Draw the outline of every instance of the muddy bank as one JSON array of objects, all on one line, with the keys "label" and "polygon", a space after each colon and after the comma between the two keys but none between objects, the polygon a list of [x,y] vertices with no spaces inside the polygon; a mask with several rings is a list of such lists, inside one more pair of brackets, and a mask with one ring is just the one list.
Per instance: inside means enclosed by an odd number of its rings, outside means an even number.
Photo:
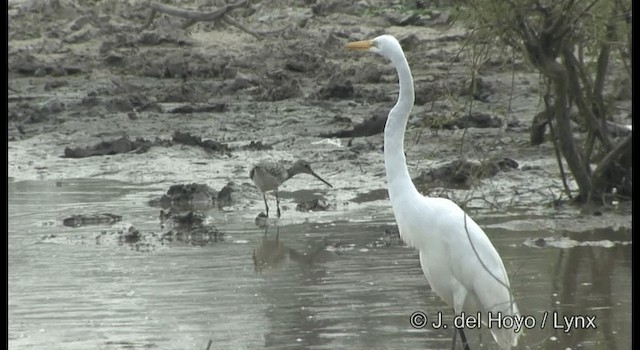
[{"label": "muddy bank", "polygon": [[[329,190],[302,176],[282,186],[284,216],[298,221],[310,213],[334,217],[373,211],[389,212],[382,154],[382,126],[397,93],[396,73],[388,63],[374,55],[344,51],[344,43],[387,33],[396,35],[403,44],[415,78],[416,103],[404,143],[411,176],[431,183],[420,188],[425,194],[445,196],[474,209],[491,213],[526,207],[541,211],[562,198],[562,186],[552,146],[547,142],[531,147],[529,125],[540,109],[537,74],[521,60],[511,62],[496,51],[477,68],[477,76],[472,80],[469,51],[460,49],[468,34],[460,27],[448,25],[446,8],[417,15],[383,0],[349,5],[336,2],[293,5],[281,0],[230,11],[232,18],[253,31],[264,33],[259,39],[235,26],[203,21],[186,27],[184,22],[161,14],[149,21],[150,9],[142,2],[116,3],[100,1],[89,7],[62,0],[20,3],[9,10],[9,180],[89,178],[115,179],[134,183],[205,184],[218,191],[231,182],[237,188],[224,210],[247,211],[247,218],[253,219],[263,208],[262,196],[248,178],[250,167],[259,160],[311,160],[335,187]],[[519,166],[479,172],[483,175],[469,178],[475,166],[493,159],[511,159]],[[627,123],[631,97],[622,95],[617,101],[621,122]],[[470,164],[459,178],[461,166],[450,168],[452,164]],[[454,185],[441,178],[458,179]]]}]

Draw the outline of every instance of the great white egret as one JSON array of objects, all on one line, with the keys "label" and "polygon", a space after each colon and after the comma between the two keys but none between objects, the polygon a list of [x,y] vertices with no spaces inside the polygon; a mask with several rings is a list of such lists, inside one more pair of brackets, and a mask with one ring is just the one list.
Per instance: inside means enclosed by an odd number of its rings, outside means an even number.
[{"label": "great white egret", "polygon": [[281,214],[279,206],[279,199],[277,191],[279,186],[289,179],[296,175],[306,173],[315,177],[330,187],[334,187],[318,175],[311,169],[309,162],[302,160],[297,160],[292,166],[288,168],[281,162],[269,162],[265,161],[257,163],[251,170],[249,175],[254,184],[263,192],[263,196],[267,218],[269,214],[269,209],[266,198],[266,192],[273,191],[275,195],[277,204],[277,217],[280,218]]},{"label": "great white egret", "polygon": [[[350,49],[372,51],[389,59],[397,71],[399,79],[399,96],[397,102],[388,115],[384,131],[384,156],[390,200],[401,237],[409,244],[418,249],[422,269],[432,289],[459,315],[463,312],[474,315],[480,312],[484,324],[488,326],[495,340],[502,349],[509,349],[517,344],[520,333],[511,328],[498,328],[499,324],[487,318],[490,314],[492,318],[519,318],[519,312],[511,292],[508,276],[500,256],[482,229],[457,205],[449,199],[426,197],[419,193],[412,182],[406,163],[403,144],[407,122],[415,100],[412,74],[400,44],[392,35],[383,35],[370,40],[351,42],[345,46]],[[459,327],[462,343],[468,348],[463,329]],[[454,348],[456,335],[454,328],[453,344]]]}]

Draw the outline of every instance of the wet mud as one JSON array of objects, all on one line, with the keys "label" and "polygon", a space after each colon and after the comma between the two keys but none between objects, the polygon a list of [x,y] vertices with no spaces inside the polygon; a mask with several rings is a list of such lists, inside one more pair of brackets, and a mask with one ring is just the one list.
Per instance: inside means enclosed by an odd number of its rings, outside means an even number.
[{"label": "wet mud", "polygon": [[[217,209],[245,212],[247,221],[259,220],[263,205],[261,193],[248,178],[250,168],[259,161],[313,160],[315,169],[326,175],[335,188],[323,189],[311,179],[298,178],[282,185],[283,215],[299,221],[311,213],[322,213],[328,220],[364,210],[388,210],[382,152],[384,123],[398,91],[394,68],[377,55],[348,52],[343,47],[346,42],[391,33],[400,39],[415,77],[416,101],[405,138],[407,161],[417,187],[425,194],[448,197],[464,206],[489,215],[527,208],[533,213],[561,207],[566,198],[553,148],[545,136],[545,128],[534,121],[541,110],[538,75],[522,60],[495,50],[478,62],[467,42],[468,33],[450,19],[448,10],[413,11],[381,1],[370,3],[314,2],[296,5],[281,1],[251,4],[228,11],[246,29],[216,21],[189,22],[166,14],[152,13],[146,2],[117,3],[98,1],[89,6],[79,2],[59,0],[53,1],[14,1],[9,8],[9,112],[8,117],[9,155],[9,181],[84,178],[113,179],[137,183],[159,183],[168,188],[180,183],[184,192],[159,194],[150,201],[163,209],[191,210],[189,202],[205,200]],[[626,124],[630,115],[630,94],[612,91],[617,110],[616,122]],[[608,207],[594,210],[605,215],[625,209]],[[202,192],[188,192],[189,184],[200,184]],[[200,11],[215,11],[213,4],[201,6]],[[624,80],[617,71],[611,71],[611,79]],[[586,137],[576,128],[578,139]]]}]

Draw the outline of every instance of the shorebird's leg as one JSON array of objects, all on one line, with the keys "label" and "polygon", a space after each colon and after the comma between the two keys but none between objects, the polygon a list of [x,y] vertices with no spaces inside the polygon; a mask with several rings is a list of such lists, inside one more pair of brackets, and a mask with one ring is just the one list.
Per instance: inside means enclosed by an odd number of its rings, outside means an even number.
[{"label": "shorebird's leg", "polygon": [[263,193],[263,197],[266,210],[266,215],[267,219],[269,215],[269,208],[267,202],[266,195],[267,194]]},{"label": "shorebird's leg", "polygon": [[275,193],[277,204],[277,217],[280,218],[281,214],[281,213],[279,205],[279,199],[277,190],[274,191]]}]

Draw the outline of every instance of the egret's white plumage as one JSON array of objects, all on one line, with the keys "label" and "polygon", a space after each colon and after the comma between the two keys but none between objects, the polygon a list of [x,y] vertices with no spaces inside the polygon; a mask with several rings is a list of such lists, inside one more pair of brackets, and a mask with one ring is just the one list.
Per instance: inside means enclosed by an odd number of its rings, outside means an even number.
[{"label": "egret's white plumage", "polygon": [[[400,87],[398,101],[389,113],[384,132],[384,155],[390,201],[402,239],[418,249],[422,269],[432,289],[449,305],[453,307],[456,314],[463,312],[475,314],[479,311],[485,320],[490,311],[495,318],[500,311],[503,316],[518,316],[519,312],[511,294],[508,276],[498,253],[482,229],[457,205],[449,199],[425,197],[418,192],[410,178],[403,149],[404,135],[408,119],[415,100],[413,80],[409,66],[400,44],[393,36],[383,35],[371,40],[349,43],[346,48],[373,51],[389,59],[397,70]],[[500,329],[493,327],[490,332],[501,348],[508,349],[517,345],[519,334],[510,329]]]}]

